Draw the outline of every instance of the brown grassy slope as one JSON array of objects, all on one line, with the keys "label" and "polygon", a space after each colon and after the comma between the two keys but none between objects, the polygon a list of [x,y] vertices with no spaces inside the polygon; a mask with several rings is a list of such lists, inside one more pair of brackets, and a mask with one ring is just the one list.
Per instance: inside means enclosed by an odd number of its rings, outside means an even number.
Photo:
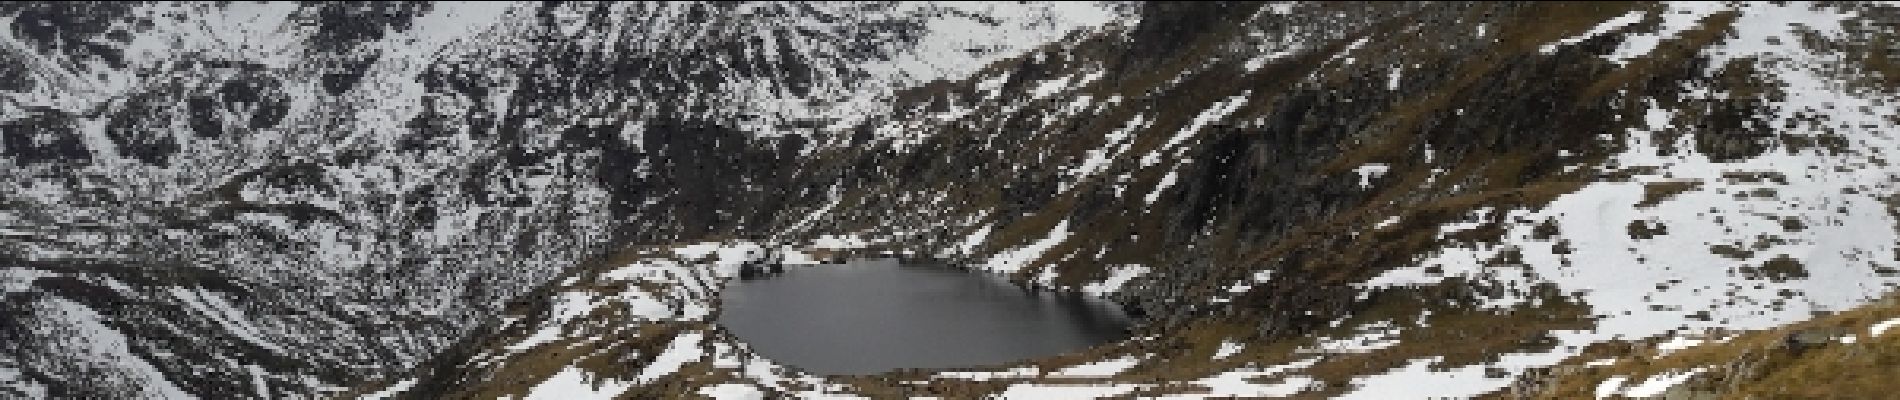
[{"label": "brown grassy slope", "polygon": [[[1900,317],[1900,296],[1890,296],[1885,300],[1846,311],[1772,329],[1740,333],[1723,342],[1704,344],[1659,356],[1647,346],[1635,346],[1605,354],[1616,363],[1598,367],[1583,366],[1592,359],[1580,358],[1552,368],[1544,378],[1526,380],[1528,389],[1509,397],[1550,399],[1591,398],[1601,382],[1614,376],[1627,376],[1634,383],[1660,373],[1707,367],[1705,372],[1670,391],[1679,396],[1703,396],[1695,398],[1745,399],[1878,399],[1900,395],[1895,385],[1900,383],[1900,328],[1891,329],[1879,336],[1871,336],[1868,326]],[[1601,352],[1620,345],[1604,344]],[[1850,344],[1840,338],[1853,336]]]}]

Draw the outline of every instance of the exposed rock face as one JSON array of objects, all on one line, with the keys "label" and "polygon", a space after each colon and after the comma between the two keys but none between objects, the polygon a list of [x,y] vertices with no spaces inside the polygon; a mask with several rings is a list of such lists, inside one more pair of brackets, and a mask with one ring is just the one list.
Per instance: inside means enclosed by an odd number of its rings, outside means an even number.
[{"label": "exposed rock face", "polygon": [[91,154],[85,146],[75,125],[73,115],[54,109],[25,110],[28,116],[0,126],[0,139],[0,146],[4,146],[4,154],[22,164],[74,163],[83,164],[91,159]]},{"label": "exposed rock face", "polygon": [[[417,397],[491,397],[586,389],[581,395],[655,397],[708,393],[1014,396],[1062,386],[1099,395],[1332,396],[1528,394],[1534,378],[1619,345],[1713,329],[1761,329],[1860,304],[1897,284],[1893,151],[1900,151],[1889,42],[1899,12],[1889,5],[1544,3],[1272,4],[1234,2],[1104,6],[737,3],[550,4],[468,7],[399,3],[286,6],[140,6],[264,23],[204,32],[127,10],[7,10],[20,20],[72,19],[70,31],[19,27],[0,55],[10,118],[1,122],[8,188],[0,245],[7,322],[0,325],[0,393],[67,396],[400,394]],[[981,378],[920,370],[867,378],[816,377],[756,356],[713,324],[720,284],[763,259],[793,263],[878,254],[942,258],[1044,289],[1093,293],[1118,300],[1146,320],[1134,339],[1077,354],[1012,364]],[[1071,365],[1133,363],[1108,376],[1080,379],[1049,373]],[[263,52],[237,52],[204,39],[248,35]],[[75,330],[102,339],[84,343],[57,340]]]}]

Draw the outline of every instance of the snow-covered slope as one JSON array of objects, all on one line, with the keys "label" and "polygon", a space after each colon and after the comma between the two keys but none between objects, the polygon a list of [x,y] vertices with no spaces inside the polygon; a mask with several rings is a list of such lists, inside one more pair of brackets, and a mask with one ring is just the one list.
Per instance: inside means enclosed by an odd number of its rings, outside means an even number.
[{"label": "snow-covered slope", "polygon": [[[572,274],[495,324],[496,333],[469,340],[398,383],[412,395],[536,396],[580,376],[599,397],[679,394],[746,397],[1264,397],[1302,395],[1372,398],[1538,394],[1537,378],[1623,344],[1677,349],[1739,330],[1767,328],[1861,305],[1900,284],[1895,265],[1895,169],[1886,158],[1898,148],[1890,44],[1895,8],[1877,4],[1667,4],[1145,5],[1141,18],[986,67],[964,80],[907,92],[895,112],[865,121],[851,147],[816,150],[799,171],[800,180],[823,183],[820,200],[787,213],[787,226],[771,235],[635,253]],[[1104,294],[1147,316],[1136,337],[1080,353],[970,370],[897,372],[870,378],[811,376],[752,354],[710,321],[723,279],[744,261],[879,255],[925,255],[954,260],[1037,287]],[[1662,393],[1705,368],[1613,387],[1611,395]]]},{"label": "snow-covered slope", "polygon": [[1094,4],[516,3],[341,2],[337,3],[53,3],[0,5],[0,136],[0,295],[6,296],[0,337],[0,398],[22,393],[64,397],[275,397],[320,395],[412,366],[440,350],[511,299],[588,257],[622,245],[697,236],[771,216],[772,206],[732,222],[695,203],[757,201],[760,184],[814,139],[810,128],[878,113],[894,91],[962,72],[1114,17],[1113,8]]},{"label": "snow-covered slope", "polygon": [[[1724,370],[1709,363],[1641,375],[1577,373],[1618,363],[1603,354],[1628,347],[1674,351],[1861,305],[1900,284],[1894,154],[1900,147],[1895,48],[1900,7],[1881,3],[1153,3],[1132,5],[748,3],[5,5],[4,67],[0,268],[0,394],[28,396],[251,396],[625,398],[669,397],[1393,397],[1563,394],[1573,383],[1546,385],[1544,376],[1596,379],[1597,396],[1661,394]],[[759,356],[714,324],[720,289],[748,261],[802,264],[866,256],[937,257],[1043,289],[1092,293],[1119,301],[1143,321],[1132,338],[1071,354],[980,368],[849,377],[816,376]]]}]

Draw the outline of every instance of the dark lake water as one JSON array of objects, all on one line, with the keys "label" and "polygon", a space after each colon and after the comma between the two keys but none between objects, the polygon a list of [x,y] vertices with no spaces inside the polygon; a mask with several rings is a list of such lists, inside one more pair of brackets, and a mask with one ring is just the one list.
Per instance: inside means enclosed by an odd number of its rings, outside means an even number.
[{"label": "dark lake water", "polygon": [[1028,292],[996,276],[937,265],[901,264],[893,260],[873,260],[846,264],[787,268],[785,273],[765,278],[735,280],[725,289],[720,323],[763,356],[819,374],[874,374],[901,368],[934,368],[978,366],[1070,352],[1123,337],[1130,320],[1110,301],[1066,294]]}]

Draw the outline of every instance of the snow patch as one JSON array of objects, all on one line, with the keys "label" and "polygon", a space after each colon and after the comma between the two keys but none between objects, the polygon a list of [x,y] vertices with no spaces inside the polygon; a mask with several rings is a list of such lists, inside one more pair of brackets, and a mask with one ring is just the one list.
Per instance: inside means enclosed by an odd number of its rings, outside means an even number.
[{"label": "snow patch", "polygon": [[1286,58],[1295,54],[1301,49],[1297,46],[1290,46],[1288,48],[1257,56],[1250,59],[1243,64],[1243,68],[1249,72],[1255,72],[1262,68],[1271,62]]},{"label": "snow patch", "polygon": [[1387,173],[1390,169],[1389,164],[1375,163],[1369,163],[1355,168],[1354,172],[1359,175],[1360,179],[1359,183],[1362,188],[1371,188],[1371,180],[1381,177]]},{"label": "snow patch", "polygon": [[1120,384],[1111,385],[1105,384],[1036,384],[1022,383],[1009,386],[1002,392],[987,398],[991,399],[1006,400],[1074,399],[1093,399],[1120,396],[1146,386],[1144,385]]},{"label": "snow patch", "polygon": [[1539,52],[1547,55],[1555,53],[1560,48],[1578,43],[1599,36],[1603,34],[1641,21],[1647,16],[1646,12],[1638,10],[1630,12],[1603,22],[1584,33],[1562,39],[1556,42],[1546,44],[1540,47]]},{"label": "snow patch", "polygon": [[1231,285],[1227,288],[1227,293],[1237,295],[1251,290],[1255,285],[1265,283],[1270,281],[1273,274],[1273,270],[1257,270],[1249,278]]},{"label": "snow patch", "polygon": [[1658,356],[1666,355],[1678,351],[1709,343],[1721,343],[1727,340],[1684,337],[1679,336],[1673,337],[1666,341],[1658,344],[1655,348]]},{"label": "snow patch", "polygon": [[[1353,385],[1358,389],[1338,398],[1351,400],[1368,399],[1420,398],[1471,398],[1503,388],[1514,382],[1516,376],[1532,366],[1548,365],[1574,355],[1566,352],[1554,351],[1550,353],[1525,354],[1519,353],[1502,354],[1496,363],[1470,365],[1453,368],[1434,366],[1443,360],[1441,356],[1414,360],[1405,367],[1353,379]],[[1493,370],[1504,370],[1504,375],[1493,375]]]},{"label": "snow patch", "polygon": [[1049,373],[1048,377],[1075,378],[1107,378],[1115,376],[1140,363],[1143,359],[1131,356],[1101,361],[1073,366]]},{"label": "snow patch", "polygon": [[1246,347],[1244,343],[1236,342],[1230,339],[1224,339],[1212,358],[1216,360],[1219,360],[1227,358],[1239,353]]},{"label": "snow patch", "polygon": [[984,225],[964,238],[957,247],[958,254],[973,254],[976,248],[984,242],[993,230],[994,225]]},{"label": "snow patch", "polygon": [[1165,189],[1174,185],[1178,179],[1178,168],[1174,169],[1170,169],[1166,175],[1156,184],[1155,188],[1144,197],[1145,204],[1152,205],[1157,201],[1163,193]]},{"label": "snow patch", "polygon": [[718,400],[760,400],[765,398],[765,394],[754,385],[737,383],[723,383],[717,385],[702,387],[696,392],[702,396]]},{"label": "snow patch", "polygon": [[1043,82],[1031,90],[1031,98],[1039,100],[1056,94],[1064,90],[1072,87],[1072,82],[1079,76],[1075,75],[1069,75]]},{"label": "snow patch", "polygon": [[705,357],[705,352],[700,346],[705,334],[698,332],[690,332],[676,336],[666,349],[641,371],[635,381],[644,384],[651,383],[675,372],[681,367],[691,362],[697,361]]},{"label": "snow patch", "polygon": [[1625,37],[1617,49],[1605,58],[1620,65],[1626,64],[1632,59],[1645,56],[1655,49],[1662,41],[1673,38],[1683,32],[1699,25],[1704,18],[1729,7],[1718,2],[1667,2],[1665,11],[1660,14],[1662,21],[1656,32],[1652,34],[1632,34]]},{"label": "snow patch", "polygon": [[1311,377],[1297,375],[1284,377],[1277,382],[1267,383],[1256,383],[1274,377],[1283,375],[1290,371],[1307,368],[1317,363],[1320,359],[1314,358],[1266,368],[1243,367],[1190,382],[1194,385],[1205,387],[1208,391],[1201,393],[1175,394],[1161,397],[1163,399],[1198,399],[1243,397],[1248,398],[1277,397],[1292,396],[1310,388],[1318,381]]},{"label": "snow patch", "polygon": [[1398,326],[1390,321],[1381,321],[1356,327],[1354,335],[1342,338],[1318,337],[1315,346],[1296,349],[1298,353],[1341,354],[1360,353],[1367,353],[1395,346],[1399,344],[1398,336],[1402,331]]},{"label": "snow patch", "polygon": [[951,371],[941,372],[935,375],[935,379],[956,379],[976,381],[985,381],[1003,379],[1017,379],[1032,378],[1040,376],[1040,369],[1033,366],[1025,366],[999,371]]},{"label": "snow patch", "polygon": [[1874,324],[1868,328],[1869,333],[1869,337],[1878,337],[1884,334],[1888,330],[1900,325],[1900,318],[1895,318]]},{"label": "snow patch", "polygon": [[984,270],[1000,273],[1013,273],[1019,271],[1042,257],[1045,253],[1061,243],[1070,236],[1069,221],[1065,219],[1059,223],[1043,238],[1029,244],[1015,247],[999,253],[980,266]]},{"label": "snow patch", "polygon": [[1401,221],[1402,217],[1398,216],[1391,216],[1374,225],[1372,229],[1383,229],[1391,226]]},{"label": "snow patch", "polygon": [[1133,145],[1133,132],[1148,127],[1152,122],[1143,115],[1137,115],[1120,128],[1105,135],[1102,147],[1088,151],[1084,160],[1076,166],[1064,170],[1064,174],[1070,178],[1059,183],[1059,192],[1066,192],[1077,184],[1095,176],[1108,167]]},{"label": "snow patch", "polygon": [[1626,376],[1618,375],[1606,379],[1598,384],[1594,391],[1595,397],[1599,399],[1607,398],[1620,393],[1623,385],[1630,379]]},{"label": "snow patch", "polygon": [[559,372],[533,387],[524,399],[531,400],[568,400],[591,399],[613,399],[632,387],[632,384],[611,379],[590,379],[589,373],[573,366],[566,366]]},{"label": "snow patch", "polygon": [[1688,371],[1657,374],[1634,386],[1623,387],[1630,379],[1626,376],[1615,376],[1607,379],[1598,385],[1595,393],[1598,399],[1619,395],[1635,398],[1647,398],[1661,395],[1670,388],[1683,383],[1706,370],[1706,367],[1700,367]]},{"label": "snow patch", "polygon": [[1085,293],[1097,296],[1119,291],[1127,283],[1140,276],[1149,272],[1149,268],[1139,265],[1130,264],[1111,267],[1108,273],[1108,277],[1101,281],[1084,286],[1081,290]]},{"label": "snow patch", "polygon": [[1142,166],[1151,166],[1159,163],[1163,152],[1173,149],[1177,146],[1186,142],[1201,131],[1205,127],[1225,118],[1246,104],[1251,91],[1244,91],[1243,93],[1231,97],[1204,110],[1162,145],[1143,157]]}]

